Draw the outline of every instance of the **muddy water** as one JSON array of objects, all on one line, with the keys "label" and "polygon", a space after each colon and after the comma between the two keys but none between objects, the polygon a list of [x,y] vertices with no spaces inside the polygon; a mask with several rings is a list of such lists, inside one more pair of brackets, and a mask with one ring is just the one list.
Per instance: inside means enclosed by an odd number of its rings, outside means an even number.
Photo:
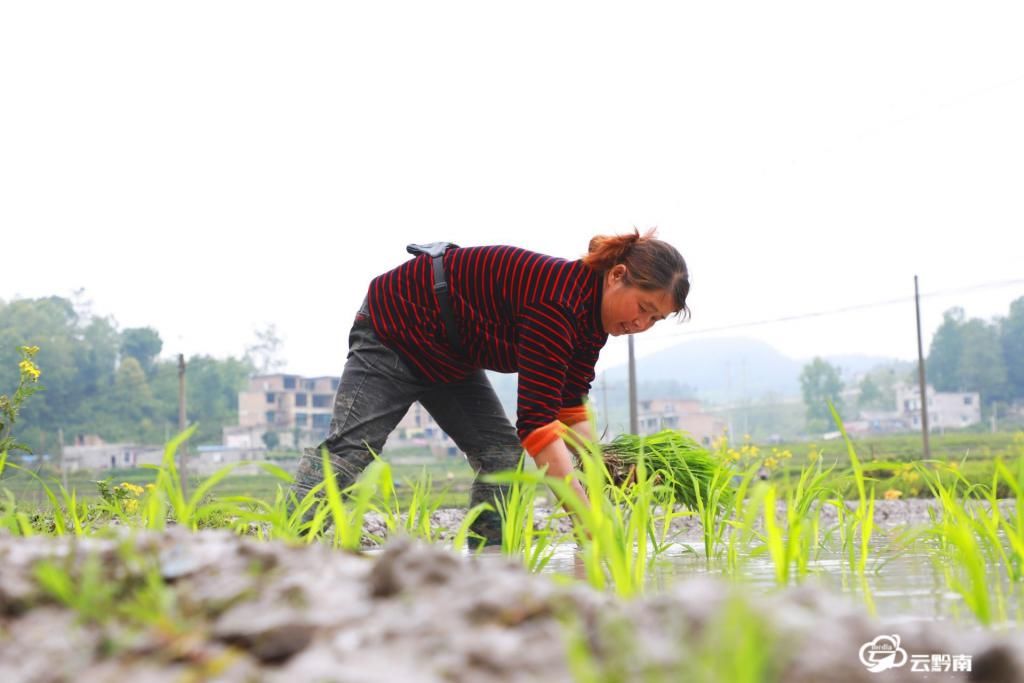
[{"label": "muddy water", "polygon": [[[840,596],[852,606],[865,610],[884,623],[897,624],[919,621],[952,621],[966,626],[977,621],[960,594],[951,589],[946,578],[922,543],[908,550],[895,547],[890,538],[883,537],[872,540],[869,568],[863,579],[849,569],[848,562],[838,551],[822,551],[810,564],[809,575],[799,580],[791,578],[791,583],[804,583]],[[777,589],[774,564],[764,555],[746,556],[738,577],[730,576],[721,563],[706,563],[701,540],[678,545],[662,554],[651,571],[650,586],[651,590],[665,590],[676,582],[702,576],[723,577],[743,583],[758,593]],[[543,573],[579,576],[580,561],[575,545],[561,544]],[[1010,594],[1014,590],[1005,579],[994,576],[991,581],[1000,581],[1007,613],[1007,625],[1024,624],[1024,598],[1018,588],[1016,597]]]},{"label": "muddy water", "polygon": [[[810,572],[799,583],[820,588],[888,624],[947,621],[966,627],[976,627],[977,620],[960,594],[952,588],[941,563],[935,561],[936,541],[923,533],[935,501],[916,499],[904,501],[876,501],[875,529],[870,546],[868,569],[863,579],[849,569],[849,562],[840,552],[837,532],[827,533],[835,527],[835,511],[827,506],[821,513],[823,547],[810,564]],[[660,556],[650,575],[650,590],[662,590],[681,580],[706,576],[723,577],[746,584],[758,592],[776,589],[775,568],[767,554],[749,554],[744,557],[738,576],[729,576],[721,561],[706,562],[700,524],[694,517],[673,521],[676,544]],[[1006,616],[1003,626],[1014,627],[1024,626],[1024,589],[1009,583],[1001,567],[989,565],[989,592],[994,606],[1001,593]],[[582,577],[581,563],[574,544],[560,544],[544,573]],[[1002,501],[1009,510],[1016,501]]]}]

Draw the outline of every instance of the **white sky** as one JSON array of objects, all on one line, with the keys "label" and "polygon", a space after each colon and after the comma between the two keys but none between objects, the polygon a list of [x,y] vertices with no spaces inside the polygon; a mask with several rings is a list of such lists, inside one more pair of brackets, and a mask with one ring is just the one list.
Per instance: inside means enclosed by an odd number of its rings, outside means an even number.
[{"label": "white sky", "polygon": [[[0,13],[0,299],[70,293],[83,286],[98,313],[113,315],[121,327],[153,325],[165,340],[165,353],[240,355],[256,328],[274,322],[284,337],[288,371],[306,374],[340,374],[350,321],[371,277],[403,261],[406,242],[448,239],[464,245],[506,243],[577,258],[595,233],[654,226],[687,257],[692,273],[692,323],[665,323],[636,341],[641,355],[702,331],[759,337],[794,357],[856,352],[911,358],[916,352],[912,296],[915,273],[925,293],[1009,280],[1014,284],[924,299],[924,330],[932,332],[946,307],[961,303],[972,317],[1003,314],[1024,289],[1024,7],[1019,3],[882,2],[834,3],[511,3],[390,3],[132,2],[3,3]],[[902,298],[903,304],[794,322],[721,331],[724,326]],[[625,360],[625,342],[609,342],[598,370]]]}]

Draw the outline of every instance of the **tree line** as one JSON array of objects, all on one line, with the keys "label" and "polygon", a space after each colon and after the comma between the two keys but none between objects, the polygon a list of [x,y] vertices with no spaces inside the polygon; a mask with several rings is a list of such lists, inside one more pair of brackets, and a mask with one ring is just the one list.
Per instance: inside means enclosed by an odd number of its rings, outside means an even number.
[{"label": "tree line", "polygon": [[[0,301],[0,390],[17,385],[19,348],[26,344],[40,347],[35,360],[41,370],[40,384],[44,387],[22,408],[17,429],[19,439],[37,453],[56,452],[58,430],[62,430],[66,444],[74,444],[79,438],[94,434],[109,442],[162,443],[178,429],[178,360],[159,358],[164,345],[156,329],[148,327],[120,329],[112,318],[92,315],[86,306],[61,297]],[[187,421],[199,423],[194,441],[220,443],[222,426],[238,423],[238,395],[257,368],[258,362],[248,353],[242,357],[215,358],[198,354],[187,359],[186,388]]]},{"label": "tree line", "polygon": [[[1010,403],[1024,400],[1024,296],[1011,302],[1008,315],[987,321],[979,318],[967,319],[962,308],[954,307],[944,313],[942,322],[933,336],[925,362],[927,382],[939,392],[979,392],[983,406],[990,409],[994,402]],[[803,368],[800,378],[802,393],[807,410],[807,422],[809,431],[823,431],[831,428],[832,420],[826,403],[831,400],[845,417],[845,411],[869,409],[895,410],[895,386],[900,383],[914,384],[918,383],[916,363],[896,364],[877,369],[861,378],[858,387],[856,406],[843,406],[842,396],[845,386],[838,368],[818,357]]]}]

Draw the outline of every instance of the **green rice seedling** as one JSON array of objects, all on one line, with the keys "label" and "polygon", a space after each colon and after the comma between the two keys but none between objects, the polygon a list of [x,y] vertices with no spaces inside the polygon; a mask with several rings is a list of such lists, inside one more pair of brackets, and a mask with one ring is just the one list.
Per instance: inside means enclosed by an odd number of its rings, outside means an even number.
[{"label": "green rice seedling", "polygon": [[[488,503],[479,503],[468,510],[454,536],[452,542],[452,548],[459,550],[466,547],[468,538],[472,535],[471,526],[483,512],[490,511],[494,511],[494,506]],[[483,546],[479,545],[478,550],[482,550]]]},{"label": "green rice seedling", "polygon": [[[982,550],[968,520],[964,516],[958,515],[950,522],[944,522],[938,531],[943,535],[954,550],[947,558],[954,561],[960,571],[954,574],[950,587],[962,596],[965,603],[983,625],[991,625],[996,617],[1001,621],[1005,620],[1005,612],[999,582],[989,582],[985,558],[985,554]],[[993,587],[996,595],[993,601]]]},{"label": "green rice seedling", "polygon": [[358,480],[345,490],[346,500],[352,501],[350,506],[344,501],[331,465],[327,449],[323,447],[321,455],[325,486],[326,502],[333,525],[332,544],[337,547],[356,551],[362,547],[363,529],[366,513],[370,510],[383,472],[389,466],[383,460],[377,459],[370,463]]},{"label": "green rice seedling", "polygon": [[[382,515],[389,536],[401,533],[433,544],[441,540],[443,530],[432,526],[432,516],[440,507],[443,500],[442,495],[434,492],[432,477],[424,469],[418,479],[406,479],[405,482],[411,492],[404,511],[394,481],[392,469],[386,465],[381,468],[378,483],[377,503],[372,505],[372,509]],[[382,543],[384,539],[373,539]]]},{"label": "green rice seedling", "polygon": [[[939,541],[939,552],[932,558],[943,565],[945,577],[951,589],[960,595],[969,609],[982,624],[989,625],[996,621],[1005,621],[1006,611],[1000,581],[991,581],[987,567],[990,562],[995,565],[1001,564],[997,558],[1003,553],[1002,544],[997,534],[990,534],[986,527],[987,513],[976,516],[972,512],[976,507],[968,507],[971,498],[979,489],[961,477],[956,477],[947,485],[938,472],[930,471],[922,463],[919,467],[924,480],[941,506],[941,516],[933,516],[931,532]],[[965,496],[961,496],[959,488],[962,483],[966,486]]]},{"label": "green rice seedling", "polygon": [[[50,504],[49,512],[52,516],[53,534],[60,536],[70,533],[77,535],[83,535],[86,530],[85,526],[88,513],[86,506],[77,502],[77,494],[73,489],[70,493],[63,485],[57,484],[57,493],[36,472],[12,463],[10,467],[20,470],[38,482]],[[13,502],[14,499],[12,495],[9,499]]]},{"label": "green rice seedling", "polygon": [[663,501],[652,510],[652,518],[653,524],[652,533],[649,538],[652,550],[652,558],[656,558],[672,547],[675,542],[675,538],[672,532],[673,521],[679,518],[692,516],[694,513],[674,503],[674,493],[670,490],[665,490],[664,485],[656,485],[656,489],[661,488],[660,494],[654,495],[657,499]]},{"label": "green rice seedling", "polygon": [[635,483],[627,489],[613,483],[599,448],[591,444],[583,444],[568,433],[567,438],[574,441],[573,446],[582,463],[584,487],[589,492],[587,505],[580,499],[566,480],[546,477],[547,483],[574,516],[586,577],[593,586],[603,590],[609,583],[619,595],[629,597],[642,591],[650,564],[647,539],[654,536],[652,512],[655,484],[648,476],[645,452],[640,448],[634,471]]},{"label": "green rice seedling", "polygon": [[796,557],[797,577],[804,578],[808,574],[809,566],[813,551],[815,558],[822,545],[820,529],[820,512],[828,493],[825,483],[834,466],[822,471],[821,460],[816,462],[803,466],[795,488],[788,485],[789,474],[787,473],[787,510],[794,510],[793,518],[800,521],[801,530]]},{"label": "green rice seedling", "polygon": [[701,683],[719,683],[725,681],[732,683],[768,683],[781,680],[781,675],[789,655],[784,649],[784,643],[765,617],[753,611],[740,596],[730,596],[704,632],[694,650],[694,656],[686,658],[676,680],[686,680]]},{"label": "green rice seedling", "polygon": [[175,463],[175,455],[179,447],[193,435],[197,425],[192,425],[169,441],[166,445],[161,466],[143,466],[156,471],[155,489],[143,506],[147,527],[153,529],[162,529],[166,521],[166,504],[177,524],[195,530],[212,515],[230,508],[230,505],[216,501],[208,503],[203,502],[208,493],[240,463],[232,463],[219,470],[198,485],[191,496],[186,496],[178,469]]},{"label": "green rice seedling", "polygon": [[291,474],[273,463],[262,462],[258,465],[267,473],[282,481],[276,489],[274,500],[268,501],[248,496],[238,496],[225,499],[226,502],[234,502],[242,506],[236,513],[241,526],[236,526],[236,532],[255,526],[257,537],[263,540],[272,539],[295,543],[312,543],[319,535],[329,511],[326,505],[321,504],[321,494],[327,484],[323,481],[314,486],[300,501],[290,489],[295,479]]},{"label": "green rice seedling", "polygon": [[[699,498],[708,503],[713,497],[719,498],[719,505],[727,502],[723,494],[713,495],[709,489],[719,464],[718,460],[689,436],[677,430],[664,430],[653,435],[641,436],[627,434],[619,435],[611,443],[600,445],[600,453],[612,481],[620,486],[629,485],[635,478],[635,472],[641,454],[645,460],[649,478],[672,489],[671,503],[683,505],[697,511]],[[668,497],[659,488],[656,503],[668,502]]]},{"label": "green rice seedling", "polygon": [[158,561],[141,556],[133,546],[133,541],[128,539],[118,545],[117,552],[121,562],[118,570],[105,569],[99,554],[90,554],[77,563],[75,553],[63,559],[51,559],[38,562],[33,569],[35,579],[46,594],[59,603],[73,610],[81,623],[102,624],[116,621],[119,625],[140,626],[160,625],[163,634],[183,634],[192,630],[177,615],[173,593],[162,578]]},{"label": "green rice seedling", "polygon": [[12,534],[17,535],[20,530],[16,516],[17,510],[17,504],[13,494],[8,490],[4,491],[5,500],[0,508],[3,511],[0,514],[0,529],[4,529]]},{"label": "green rice seedling", "polygon": [[776,517],[776,498],[777,494],[775,485],[770,485],[764,497],[764,512],[765,540],[769,555],[774,565],[776,582],[781,585],[788,585],[790,566],[790,553],[788,544]]},{"label": "green rice seedling", "polygon": [[[874,528],[875,493],[872,485],[869,497],[864,469],[857,455],[852,442],[834,405],[829,401],[829,409],[845,443],[858,493],[858,505],[851,515],[846,509],[845,500],[840,496],[833,502],[841,519],[840,531],[850,568],[861,575],[865,572],[870,552],[870,542]],[[859,547],[855,540],[858,536],[860,541]]]},{"label": "green rice seedling", "polygon": [[493,475],[487,480],[504,483],[547,484],[574,519],[574,529],[587,581],[596,588],[603,590],[611,585],[616,592],[626,597],[642,591],[648,563],[647,536],[653,534],[651,510],[653,484],[648,479],[643,457],[639,459],[635,472],[636,482],[627,490],[613,484],[598,447],[580,442],[570,433],[566,435],[582,464],[582,482],[588,493],[588,502],[584,503],[570,484],[570,475],[563,479],[547,476],[545,469],[533,472],[517,471]]},{"label": "green rice seedling", "polygon": [[[1015,465],[1016,472],[1012,471],[1001,459],[996,461],[995,466],[997,474],[1006,484],[1012,492],[1015,499],[1013,513],[1005,516],[1000,515],[999,523],[1012,550],[1011,560],[1007,565],[1007,571],[1011,581],[1018,582],[1024,581],[1024,507],[1020,502],[1024,489],[1024,456],[1019,456]],[[998,509],[998,501],[994,500],[989,503]],[[993,498],[997,494],[993,490]]]},{"label": "green rice seedling", "polygon": [[116,604],[117,585],[105,576],[98,555],[90,555],[85,559],[77,576],[73,576],[69,569],[53,560],[43,560],[34,565],[34,576],[42,589],[59,602],[75,611],[82,622],[102,622],[113,617]]},{"label": "green rice seedling", "polygon": [[688,458],[681,458],[682,469],[686,470],[696,504],[696,512],[701,522],[706,562],[710,563],[722,541],[727,525],[722,522],[725,512],[730,508],[733,495],[732,482],[735,472],[729,461],[723,458],[712,459],[712,469],[708,478],[701,479],[691,466]]},{"label": "green rice seedling", "polygon": [[19,534],[25,537],[30,537],[35,535],[35,530],[28,515],[22,511],[16,511],[15,517]]},{"label": "green rice seedling", "polygon": [[[756,464],[748,467],[734,493],[731,502],[731,507],[726,516],[726,523],[730,528],[726,550],[726,568],[731,575],[736,576],[740,574],[743,560],[757,533],[757,518],[764,508],[764,499],[771,485],[758,481],[751,492],[751,486],[759,468]],[[762,545],[760,550],[756,549],[749,554],[756,555],[767,546]]]},{"label": "green rice seedling", "polygon": [[542,480],[536,475],[524,476],[524,460],[522,456],[514,472],[489,475],[486,480],[493,483],[508,484],[497,505],[497,511],[502,525],[502,553],[509,557],[520,557],[528,570],[534,572],[539,572],[548,564],[555,552],[557,543],[552,525],[553,517],[549,517],[546,528],[538,531],[535,527],[535,511],[539,485]]},{"label": "green rice seedling", "polygon": [[798,580],[807,577],[812,553],[816,553],[820,547],[820,510],[827,493],[824,483],[832,468],[822,471],[820,461],[803,467],[796,485],[786,485],[785,526],[780,526],[777,517],[777,485],[769,485],[763,498],[765,535],[765,544],[775,569],[776,581],[781,585],[786,585],[794,575]]}]

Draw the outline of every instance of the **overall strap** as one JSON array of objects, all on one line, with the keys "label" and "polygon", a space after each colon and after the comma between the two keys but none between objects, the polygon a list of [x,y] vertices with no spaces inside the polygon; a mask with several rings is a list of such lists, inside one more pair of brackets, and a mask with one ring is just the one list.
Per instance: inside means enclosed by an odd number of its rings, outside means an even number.
[{"label": "overall strap", "polygon": [[458,333],[449,291],[443,259],[444,253],[450,248],[457,248],[456,244],[444,242],[437,242],[424,245],[409,244],[406,251],[414,255],[425,254],[432,258],[433,282],[433,288],[438,301],[440,312],[444,322],[449,343],[458,354],[465,356],[466,352]]}]

